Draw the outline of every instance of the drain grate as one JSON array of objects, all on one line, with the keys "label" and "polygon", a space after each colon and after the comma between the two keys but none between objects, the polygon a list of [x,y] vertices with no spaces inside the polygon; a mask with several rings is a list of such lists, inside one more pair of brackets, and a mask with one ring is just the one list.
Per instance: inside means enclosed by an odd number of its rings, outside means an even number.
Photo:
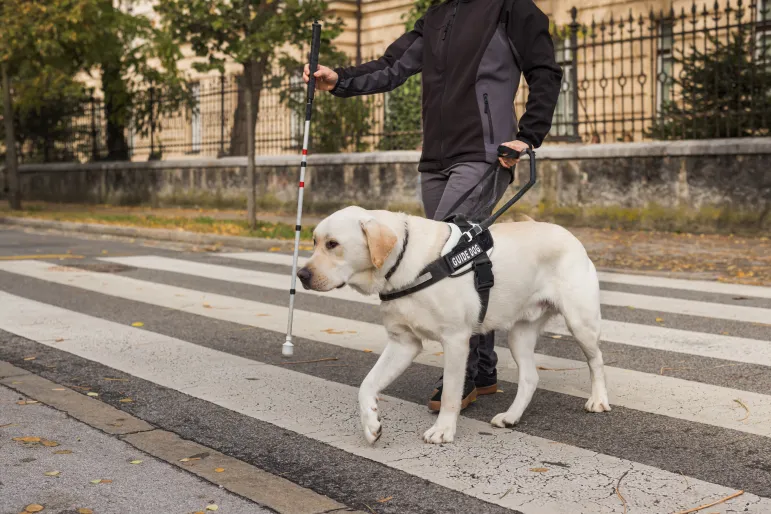
[{"label": "drain grate", "polygon": [[68,264],[67,267],[87,271],[103,273],[117,273],[135,270],[138,269],[134,267],[116,263],[84,263],[80,264]]}]

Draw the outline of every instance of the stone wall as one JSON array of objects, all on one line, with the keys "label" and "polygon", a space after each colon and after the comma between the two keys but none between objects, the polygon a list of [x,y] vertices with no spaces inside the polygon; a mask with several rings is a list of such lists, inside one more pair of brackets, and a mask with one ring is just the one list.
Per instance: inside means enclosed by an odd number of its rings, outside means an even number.
[{"label": "stone wall", "polygon": [[[559,146],[545,147],[537,151],[539,183],[523,199],[522,206],[544,205],[564,210],[595,208],[640,209],[651,207],[696,211],[703,209],[729,209],[757,217],[767,212],[771,198],[771,138]],[[29,200],[122,204],[191,205],[232,207],[245,205],[246,158],[225,158],[121,163],[21,165],[23,197]],[[373,153],[322,155],[310,155],[306,183],[306,207],[310,212],[325,213],[345,205],[357,204],[369,207],[420,211],[419,175],[416,169],[418,152],[379,152]],[[292,208],[296,200],[299,155],[256,158],[260,202],[264,208]],[[518,165],[514,186],[527,178],[527,162]]]}]

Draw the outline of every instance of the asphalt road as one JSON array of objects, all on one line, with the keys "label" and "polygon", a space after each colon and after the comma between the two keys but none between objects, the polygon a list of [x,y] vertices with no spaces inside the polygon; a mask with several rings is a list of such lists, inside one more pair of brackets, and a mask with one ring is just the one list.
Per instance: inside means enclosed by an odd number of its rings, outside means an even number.
[{"label": "asphalt road", "polygon": [[[771,513],[771,317],[771,288],[602,273],[603,345],[613,412],[592,416],[581,409],[589,391],[588,373],[579,350],[561,322],[550,324],[538,344],[541,383],[520,424],[512,430],[494,429],[488,420],[509,406],[516,391],[516,374],[502,336],[498,338],[502,393],[481,398],[463,413],[455,443],[438,447],[423,444],[420,435],[434,422],[424,405],[441,371],[441,349],[430,343],[406,373],[385,392],[383,438],[372,448],[365,443],[359,425],[355,392],[386,342],[374,302],[345,289],[325,296],[299,293],[295,323],[298,344],[292,362],[281,357],[289,279],[286,255],[273,252],[199,252],[189,246],[0,229],[0,359],[84,395],[164,430],[362,512],[395,513],[560,513],[659,513],[686,510],[745,491],[702,512]],[[60,491],[44,512],[76,512],[90,501],[95,512],[138,512],[135,493],[159,512],[193,512],[216,500],[220,512],[262,512],[257,503],[218,487],[217,477],[203,479],[149,454],[130,465],[137,450],[121,440],[42,405],[16,405],[14,386],[0,389],[0,456],[12,465],[0,468],[0,512],[19,512],[42,497],[50,482]],[[42,427],[52,437],[102,449],[69,459],[71,468],[57,477],[40,476],[56,463],[40,457],[13,438],[33,434],[19,425]],[[101,493],[87,480],[101,468],[116,476],[109,501],[88,495]]]}]

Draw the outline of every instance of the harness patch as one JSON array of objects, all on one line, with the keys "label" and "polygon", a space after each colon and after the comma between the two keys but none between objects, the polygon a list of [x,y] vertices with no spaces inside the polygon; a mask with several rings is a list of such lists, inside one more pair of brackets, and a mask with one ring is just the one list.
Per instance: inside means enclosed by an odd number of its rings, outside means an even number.
[{"label": "harness patch", "polygon": [[452,256],[450,260],[450,263],[454,271],[460,268],[472,260],[477,256],[484,252],[481,246],[477,243],[471,244],[471,246]]}]

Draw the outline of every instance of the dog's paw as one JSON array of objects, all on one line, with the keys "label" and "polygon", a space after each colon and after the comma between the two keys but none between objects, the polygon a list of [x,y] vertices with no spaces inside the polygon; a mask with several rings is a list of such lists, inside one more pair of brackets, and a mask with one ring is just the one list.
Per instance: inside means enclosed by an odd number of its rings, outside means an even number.
[{"label": "dog's paw", "polygon": [[424,433],[423,438],[426,443],[436,444],[449,443],[453,441],[456,429],[454,425],[451,426],[437,423]]},{"label": "dog's paw", "polygon": [[382,435],[382,427],[381,420],[376,407],[369,407],[362,410],[361,416],[361,420],[364,433],[366,439],[370,445],[374,444]]},{"label": "dog's paw", "polygon": [[491,421],[492,425],[497,427],[504,428],[516,425],[519,421],[521,416],[507,411],[502,413],[497,414]]},{"label": "dog's paw", "polygon": [[606,392],[602,394],[594,394],[589,398],[584,407],[587,412],[591,412],[598,413],[602,412],[611,411]]}]

